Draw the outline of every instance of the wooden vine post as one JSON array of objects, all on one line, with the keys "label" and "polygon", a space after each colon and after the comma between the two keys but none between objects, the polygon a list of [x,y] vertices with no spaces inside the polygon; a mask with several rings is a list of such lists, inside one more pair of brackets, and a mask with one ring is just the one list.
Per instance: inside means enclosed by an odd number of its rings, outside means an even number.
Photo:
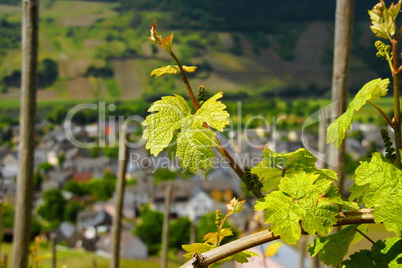
[{"label": "wooden vine post", "polygon": [[36,100],[37,78],[38,44],[38,26],[39,0],[24,0],[22,4],[22,70],[21,93],[20,124],[19,166],[19,174],[17,180],[17,194],[14,233],[13,252],[12,267],[17,268],[24,268],[28,267],[29,240],[30,238],[32,212],[33,179],[34,165],[34,149],[35,143],[34,139],[35,131]]}]

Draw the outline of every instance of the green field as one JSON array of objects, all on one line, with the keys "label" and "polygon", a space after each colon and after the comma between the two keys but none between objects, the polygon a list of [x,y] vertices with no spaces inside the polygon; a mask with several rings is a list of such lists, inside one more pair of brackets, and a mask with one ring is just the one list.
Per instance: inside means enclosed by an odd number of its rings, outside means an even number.
[{"label": "green field", "polygon": [[[48,112],[58,108],[65,107],[65,109],[70,109],[77,104],[88,103],[96,103],[103,100],[107,104],[116,103],[118,109],[121,105],[127,108],[134,107],[140,103],[143,104],[145,110],[152,104],[145,105],[146,102],[138,100],[128,100],[118,101],[122,91],[121,91],[118,84],[112,79],[106,79],[102,80],[96,79],[98,89],[106,92],[107,98],[104,98],[96,100],[92,99],[74,100],[65,99],[49,100],[40,100],[37,102],[38,114],[44,115]],[[259,111],[257,114],[263,116],[271,120],[272,116],[278,116],[285,113],[286,107],[286,102],[278,99],[276,101],[277,108],[273,109],[267,107],[267,103],[270,103],[270,100],[259,99],[256,97],[251,97],[251,100],[244,101],[239,104],[237,100],[222,100],[228,107],[227,109],[236,123],[239,110],[240,108],[244,123],[249,116],[256,115],[255,111]],[[354,116],[354,121],[371,122],[384,125],[385,121],[371,104],[365,104]],[[17,116],[19,112],[20,102],[18,99],[0,99],[0,114],[13,114]],[[319,108],[323,108],[331,103],[329,99],[310,99],[306,100],[305,109],[314,112]],[[376,103],[388,114],[392,113],[393,109],[393,99],[390,97],[386,97]],[[287,119],[297,124],[301,127],[307,115],[297,116],[291,114],[287,114]],[[167,91],[165,95],[171,95]]]},{"label": "green field", "polygon": [[[57,252],[57,268],[82,268],[95,267],[93,262],[96,262],[96,267],[101,268],[109,268],[109,260],[106,258],[97,255],[93,253],[75,250],[68,249],[63,247],[58,247]],[[121,260],[121,267],[124,268],[132,267],[139,268],[155,268],[160,267],[160,263],[159,259],[155,257],[152,257],[148,260],[131,260],[125,259]],[[51,251],[50,247],[41,247],[39,252],[39,256],[46,257],[39,262],[39,268],[51,268],[51,259],[49,255]],[[6,254],[8,255],[8,263],[9,267],[12,259],[12,245],[8,243],[3,243],[1,247],[1,251],[3,255]],[[184,261],[177,261],[169,261],[168,267],[172,268],[180,266]],[[30,255],[30,263],[32,263],[32,259]]]},{"label": "green field", "polygon": [[[90,1],[57,1],[50,5],[48,0],[41,2],[39,36],[40,45],[39,52],[39,60],[51,59],[57,62],[59,73],[57,82],[45,89],[38,91],[38,100],[83,100],[88,99],[117,100],[137,99],[147,93],[185,92],[179,76],[166,78],[148,78],[153,69],[174,63],[163,49],[154,47],[152,42],[146,38],[149,34],[149,25],[158,20],[160,34],[165,36],[171,32],[163,25],[171,18],[171,13],[154,11],[120,12],[114,11],[118,4]],[[253,52],[253,39],[244,34],[228,32],[198,31],[175,30],[174,48],[184,65],[198,65],[200,75],[190,79],[194,90],[201,84],[212,92],[224,91],[229,92],[246,91],[252,93],[271,91],[299,83],[305,85],[309,83],[279,70],[278,63],[284,71],[290,67],[289,62],[284,62],[275,56],[271,57],[275,52],[265,47],[260,49],[262,56]],[[10,49],[0,61],[0,87],[2,78],[21,68],[21,54],[19,49]],[[95,83],[83,75],[89,66],[112,66],[114,73],[112,78],[102,79]],[[21,7],[0,5],[0,18],[19,24],[21,20]],[[0,99],[18,99],[19,89],[10,86],[0,95]],[[236,45],[237,52],[233,53],[233,45]]]}]

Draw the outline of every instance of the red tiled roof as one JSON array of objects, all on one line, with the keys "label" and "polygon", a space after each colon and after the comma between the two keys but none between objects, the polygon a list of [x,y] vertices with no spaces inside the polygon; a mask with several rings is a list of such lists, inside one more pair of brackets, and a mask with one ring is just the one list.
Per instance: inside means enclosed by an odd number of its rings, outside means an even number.
[{"label": "red tiled roof", "polygon": [[92,177],[92,173],[90,172],[75,172],[73,176],[73,181],[78,182],[76,183],[81,183],[90,181]]}]

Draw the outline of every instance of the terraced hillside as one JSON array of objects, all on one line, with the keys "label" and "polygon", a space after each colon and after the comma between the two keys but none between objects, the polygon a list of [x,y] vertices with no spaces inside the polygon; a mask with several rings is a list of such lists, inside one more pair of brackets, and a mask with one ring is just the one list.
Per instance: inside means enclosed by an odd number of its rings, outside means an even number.
[{"label": "terraced hillside", "polygon": [[[264,34],[260,32],[253,33],[212,31],[189,31],[175,29],[165,29],[164,24],[173,13],[152,11],[124,12],[116,12],[117,3],[86,1],[57,1],[50,5],[43,4],[40,14],[40,61],[50,59],[57,63],[58,76],[54,83],[38,91],[39,100],[54,100],[121,99],[126,100],[140,97],[144,94],[168,93],[173,89],[183,88],[178,78],[157,78],[149,77],[149,73],[155,68],[173,63],[165,53],[152,44],[146,37],[149,33],[149,26],[157,18],[161,33],[167,34],[175,30],[175,49],[185,65],[199,65],[199,69],[192,81],[194,88],[201,84],[213,91],[217,91],[278,92],[297,89],[309,95],[313,89],[323,95],[328,91],[331,79],[332,37],[333,27],[330,22],[318,21],[303,23],[283,23],[280,31]],[[19,48],[9,48],[4,55],[0,55],[0,99],[15,99],[19,97],[18,83],[11,83],[6,81],[15,81],[22,63]],[[366,25],[357,25],[355,33],[360,53],[353,55],[351,87],[358,88],[366,81],[378,77],[371,69],[360,50],[371,51],[371,42],[365,33]],[[21,20],[20,8],[15,6],[0,5],[0,20],[17,32]]]}]

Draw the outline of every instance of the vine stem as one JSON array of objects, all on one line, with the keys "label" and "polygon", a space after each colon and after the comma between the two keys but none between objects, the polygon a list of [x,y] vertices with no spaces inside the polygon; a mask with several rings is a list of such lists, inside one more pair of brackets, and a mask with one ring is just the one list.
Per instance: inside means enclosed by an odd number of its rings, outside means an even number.
[{"label": "vine stem", "polygon": [[175,61],[179,68],[181,75],[182,75],[182,79],[185,85],[189,96],[194,106],[196,111],[199,109],[199,105],[192,90],[191,86],[186,75],[182,65],[178,58],[177,57],[171,49],[170,51],[168,51],[171,56]]},{"label": "vine stem", "polygon": [[392,120],[388,117],[388,115],[380,108],[382,107],[380,107],[372,101],[371,100],[367,100],[367,102],[373,106],[384,118],[388,123],[391,127],[393,124]]},{"label": "vine stem", "polygon": [[[199,109],[199,105],[196,99],[193,91],[186,75],[182,65],[180,61],[171,49],[170,51],[168,51],[171,56],[175,61],[179,68],[180,72],[182,76],[182,79],[186,87],[188,93],[196,111]],[[235,172],[243,182],[244,183],[245,183],[244,176],[244,170],[240,167],[229,153],[222,145],[218,138],[216,138],[218,143],[218,144],[217,148],[220,153],[228,162],[228,163]],[[256,196],[256,198],[260,198],[262,196]]]},{"label": "vine stem", "polygon": [[357,228],[355,228],[355,231],[359,233],[360,234],[374,245],[375,243],[372,239],[362,232]]},{"label": "vine stem", "polygon": [[396,166],[400,169],[402,169],[401,156],[400,150],[402,149],[402,138],[401,127],[400,104],[400,94],[399,90],[400,90],[399,84],[400,82],[398,60],[399,55],[398,54],[398,39],[392,39],[391,44],[392,42],[392,51],[393,69],[392,76],[393,80],[394,102],[394,117],[391,125],[394,130],[395,137],[396,157]]},{"label": "vine stem", "polygon": [[220,241],[221,231],[226,220],[232,215],[231,213],[227,213],[223,220],[221,222],[219,226],[218,225],[217,235],[214,245],[218,247],[220,243]]},{"label": "vine stem", "polygon": [[[262,230],[264,231],[257,232],[224,245],[201,254],[194,254],[192,259],[183,264],[180,268],[207,267],[212,264],[223,259],[240,252],[265,243],[279,239],[280,239],[280,236],[276,236],[271,232],[267,230]],[[360,210],[345,212],[340,212],[337,217],[337,223],[333,226],[368,223],[374,223],[373,209],[362,209]]]}]

